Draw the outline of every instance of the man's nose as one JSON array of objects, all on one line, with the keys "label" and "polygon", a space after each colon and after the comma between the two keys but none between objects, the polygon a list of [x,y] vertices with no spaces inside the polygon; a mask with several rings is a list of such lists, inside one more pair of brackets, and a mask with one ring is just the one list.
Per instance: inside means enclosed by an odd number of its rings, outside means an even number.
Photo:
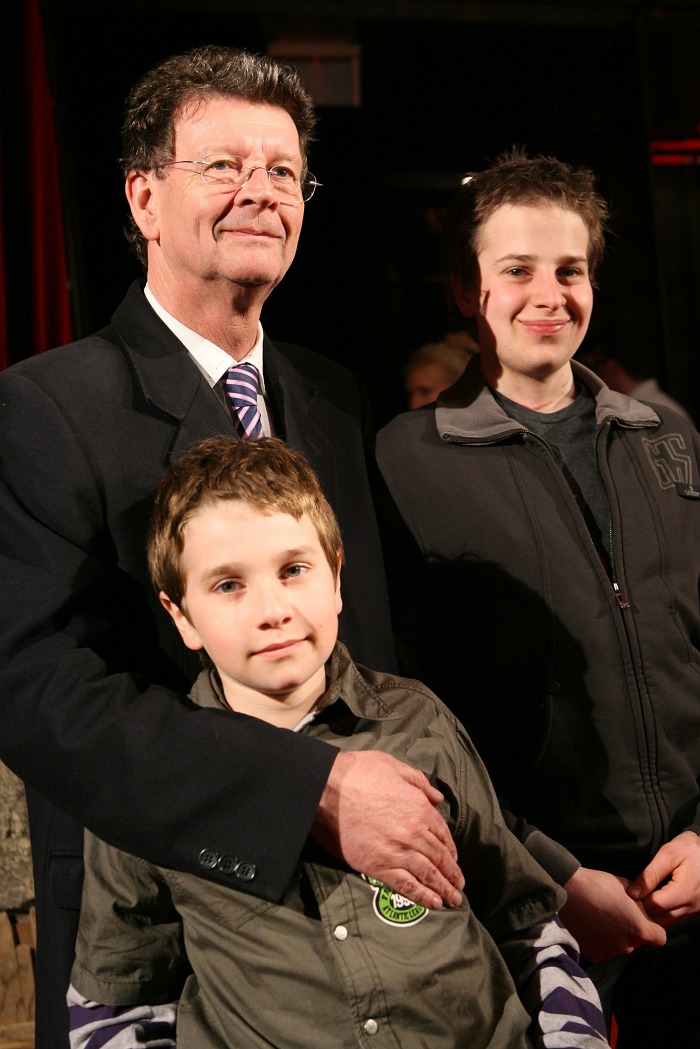
[{"label": "man's nose", "polygon": [[269,173],[264,166],[256,166],[249,170],[247,178],[239,188],[235,201],[240,204],[253,203],[268,205],[277,202],[277,195],[273,189]]}]

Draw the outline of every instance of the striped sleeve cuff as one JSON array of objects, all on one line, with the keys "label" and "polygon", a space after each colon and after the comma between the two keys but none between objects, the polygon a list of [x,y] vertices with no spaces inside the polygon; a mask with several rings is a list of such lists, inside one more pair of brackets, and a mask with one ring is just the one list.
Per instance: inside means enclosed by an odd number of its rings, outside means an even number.
[{"label": "striped sleeve cuff", "polygon": [[176,1049],[175,1033],[176,1029],[177,1002],[154,1006],[146,1005],[112,1006],[102,1004],[86,999],[71,985],[67,997],[69,1012],[70,1049]]}]

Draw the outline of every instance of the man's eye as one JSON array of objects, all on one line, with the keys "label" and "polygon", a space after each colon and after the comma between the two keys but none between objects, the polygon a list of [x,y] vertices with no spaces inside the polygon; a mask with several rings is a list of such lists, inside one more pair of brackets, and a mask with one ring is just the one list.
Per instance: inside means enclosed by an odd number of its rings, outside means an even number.
[{"label": "man's eye", "polygon": [[269,169],[271,177],[283,181],[295,182],[298,181],[296,174],[293,169],[290,168],[283,165],[277,165]]},{"label": "man's eye", "polygon": [[241,165],[237,158],[225,157],[215,158],[208,161],[205,170],[216,172],[236,172],[241,169]]}]

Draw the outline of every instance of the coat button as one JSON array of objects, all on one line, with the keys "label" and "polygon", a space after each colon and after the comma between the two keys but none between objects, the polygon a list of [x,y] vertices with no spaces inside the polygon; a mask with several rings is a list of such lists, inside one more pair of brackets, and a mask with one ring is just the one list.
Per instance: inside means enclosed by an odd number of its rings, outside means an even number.
[{"label": "coat button", "polygon": [[219,870],[226,875],[233,875],[236,871],[239,865],[239,861],[236,857],[225,855],[220,858],[217,865]]},{"label": "coat button", "polygon": [[214,850],[208,849],[204,849],[199,853],[198,861],[201,866],[206,869],[211,869],[215,868],[219,860],[219,855]]},{"label": "coat button", "polygon": [[242,862],[237,865],[235,872],[235,875],[238,879],[246,881],[253,880],[257,873],[255,864]]},{"label": "coat button", "polygon": [[334,938],[338,941],[342,942],[346,940],[348,936],[348,931],[346,927],[342,925],[338,925],[333,932]]},{"label": "coat button", "polygon": [[364,1022],[363,1027],[364,1032],[369,1035],[375,1035],[378,1031],[378,1024],[376,1020],[372,1019],[369,1019]]}]

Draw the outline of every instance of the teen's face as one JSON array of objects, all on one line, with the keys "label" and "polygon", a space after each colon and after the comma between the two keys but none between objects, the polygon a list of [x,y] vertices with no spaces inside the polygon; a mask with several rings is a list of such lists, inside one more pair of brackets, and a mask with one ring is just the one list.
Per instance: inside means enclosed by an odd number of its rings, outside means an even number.
[{"label": "teen's face", "polygon": [[325,665],[337,638],[337,618],[341,608],[339,580],[334,578],[312,521],[305,515],[298,521],[284,513],[260,514],[238,500],[225,500],[202,507],[185,525],[182,564],[185,584],[184,613],[165,602],[188,648],[205,649],[219,671],[226,697],[233,709],[260,713],[284,705],[294,707],[313,692],[316,699],[325,688]]},{"label": "teen's face", "polygon": [[[205,184],[194,166],[165,167],[162,178],[151,172],[133,175],[127,185],[135,217],[149,243],[149,278],[179,291],[194,290],[203,282],[232,282],[250,286],[264,286],[269,292],[281,280],[294,258],[304,214],[303,202],[282,202],[276,194],[264,170],[256,170],[242,186]],[[183,115],[174,124],[175,160],[198,161],[215,153],[241,156],[249,167],[287,164],[299,172],[304,169],[296,126],[287,111],[274,106],[215,96]]]},{"label": "teen's face", "polygon": [[464,315],[475,317],[483,367],[496,375],[510,372],[533,378],[543,379],[565,368],[583,340],[590,320],[593,298],[587,263],[588,232],[579,214],[554,205],[530,206],[504,205],[494,212],[480,228],[478,239],[479,282],[477,287],[455,290],[458,303]]}]

